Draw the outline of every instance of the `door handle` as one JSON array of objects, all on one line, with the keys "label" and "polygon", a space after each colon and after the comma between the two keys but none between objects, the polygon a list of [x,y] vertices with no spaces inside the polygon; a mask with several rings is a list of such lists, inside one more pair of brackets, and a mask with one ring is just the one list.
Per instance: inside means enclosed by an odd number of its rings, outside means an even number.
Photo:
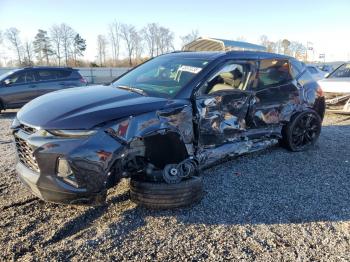
[{"label": "door handle", "polygon": [[62,83],[58,83],[60,84],[58,85],[65,86],[65,83],[61,82]]},{"label": "door handle", "polygon": [[35,85],[30,85],[29,88],[35,88],[37,86]]}]

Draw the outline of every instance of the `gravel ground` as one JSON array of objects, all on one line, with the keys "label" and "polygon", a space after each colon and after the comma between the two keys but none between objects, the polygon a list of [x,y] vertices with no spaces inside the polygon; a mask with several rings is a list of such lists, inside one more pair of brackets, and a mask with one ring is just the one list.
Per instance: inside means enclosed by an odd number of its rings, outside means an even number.
[{"label": "gravel ground", "polygon": [[0,213],[0,260],[21,260],[25,261],[40,260],[70,260],[75,261],[83,259],[116,260],[135,260],[139,261],[154,260],[189,260],[196,261],[211,260],[284,261],[339,261],[350,260],[350,116],[327,115],[319,142],[312,150],[306,152],[292,153],[277,147],[235,159],[205,171],[204,178],[206,195],[200,204],[184,209],[161,211],[148,210],[137,206],[128,199],[128,181],[124,181],[108,193],[108,205],[101,207],[74,207],[46,203],[32,196],[16,178],[14,171],[15,155],[13,144],[7,142],[11,139],[9,127],[15,112],[8,112],[0,116]]}]

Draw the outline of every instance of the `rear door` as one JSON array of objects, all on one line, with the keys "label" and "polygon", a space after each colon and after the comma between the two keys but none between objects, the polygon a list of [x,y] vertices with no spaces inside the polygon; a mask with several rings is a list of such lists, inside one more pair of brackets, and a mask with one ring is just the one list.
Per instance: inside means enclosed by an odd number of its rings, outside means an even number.
[{"label": "rear door", "polygon": [[37,89],[37,80],[35,74],[33,70],[22,70],[24,71],[17,72],[11,75],[6,78],[10,81],[10,84],[1,87],[0,96],[2,100],[6,107],[10,108],[11,107],[18,107],[23,105],[37,96],[36,87]]},{"label": "rear door", "polygon": [[248,119],[249,127],[252,129],[264,129],[268,132],[270,132],[270,128],[280,125],[280,121],[283,121],[284,114],[283,110],[286,110],[286,105],[296,103],[298,100],[299,94],[296,81],[292,77],[290,64],[287,59],[269,59],[258,62],[258,72],[254,83],[251,87],[251,91],[254,92],[254,97],[249,110]]},{"label": "rear door", "polygon": [[40,96],[47,93],[61,89],[64,85],[59,82],[58,75],[58,70],[48,69],[36,69],[37,78],[38,78],[37,96]]},{"label": "rear door", "polygon": [[199,144],[204,147],[211,146],[219,146],[223,144],[231,142],[236,139],[243,137],[246,130],[246,118],[249,106],[249,102],[251,97],[251,92],[246,90],[250,82],[251,75],[254,70],[253,65],[245,61],[240,61],[232,60],[227,62],[213,73],[202,86],[196,96],[196,105],[199,119],[197,119],[199,134]]}]

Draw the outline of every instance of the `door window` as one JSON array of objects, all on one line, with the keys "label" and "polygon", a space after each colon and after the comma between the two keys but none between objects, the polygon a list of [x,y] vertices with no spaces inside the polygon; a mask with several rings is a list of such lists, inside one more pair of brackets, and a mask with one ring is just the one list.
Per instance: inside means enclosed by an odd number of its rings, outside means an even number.
[{"label": "door window", "polygon": [[6,79],[8,79],[10,84],[12,85],[17,84],[22,84],[26,82],[26,72],[19,72],[21,73],[16,73],[11,76]]},{"label": "door window", "polygon": [[258,73],[258,80],[257,84],[255,88],[258,89],[263,89],[271,87],[275,87],[286,84],[293,79],[290,73],[290,67],[288,61],[289,60],[281,60],[271,59],[269,60],[264,60],[260,61],[260,63]]},{"label": "door window", "polygon": [[39,81],[48,81],[57,79],[57,71],[49,70],[38,70]]},{"label": "door window", "polygon": [[8,77],[7,79],[10,85],[23,84],[30,83],[36,81],[35,78],[34,74],[32,71],[28,71],[26,72],[22,72],[16,73]]},{"label": "door window", "polygon": [[35,76],[34,71],[27,71],[26,74],[26,79],[25,77],[26,83],[28,83],[36,82],[36,80]]},{"label": "door window", "polygon": [[203,88],[202,92],[205,94],[211,94],[222,91],[239,90],[244,90],[246,87],[247,78],[249,66],[246,64],[242,64],[235,62],[230,62],[225,65],[219,70],[210,77]]},{"label": "door window", "polygon": [[61,71],[56,71],[57,77],[59,79],[63,79],[67,78],[71,75],[71,71],[65,70],[59,70]]}]

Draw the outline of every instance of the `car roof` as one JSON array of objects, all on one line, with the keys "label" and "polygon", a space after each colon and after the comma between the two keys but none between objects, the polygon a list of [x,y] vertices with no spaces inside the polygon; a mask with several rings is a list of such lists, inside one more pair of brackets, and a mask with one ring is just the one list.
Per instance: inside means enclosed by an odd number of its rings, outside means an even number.
[{"label": "car roof", "polygon": [[163,56],[169,56],[189,58],[193,58],[213,60],[218,58],[221,57],[226,57],[232,59],[253,59],[257,60],[266,59],[286,59],[290,60],[295,58],[287,56],[274,53],[265,52],[257,51],[226,51],[228,52],[222,51],[194,52],[192,51],[178,51],[170,53],[169,53]]},{"label": "car roof", "polygon": [[33,66],[31,67],[25,67],[21,69],[36,69],[51,70],[76,70],[70,67],[62,67],[46,66]]}]

